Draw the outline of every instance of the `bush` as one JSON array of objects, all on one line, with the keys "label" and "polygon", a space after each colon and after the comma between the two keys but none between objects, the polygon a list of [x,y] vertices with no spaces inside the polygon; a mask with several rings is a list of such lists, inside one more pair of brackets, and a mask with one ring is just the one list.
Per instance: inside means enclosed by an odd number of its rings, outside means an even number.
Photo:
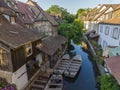
[{"label": "bush", "polygon": [[97,83],[99,83],[100,87],[99,85],[100,89],[101,90],[120,90],[120,88],[117,83],[117,82],[113,76],[111,75],[101,75],[103,76],[99,76],[97,79]]},{"label": "bush", "polygon": [[0,90],[17,90],[15,85],[13,83],[12,85],[7,82],[6,79],[2,78],[0,78]]}]

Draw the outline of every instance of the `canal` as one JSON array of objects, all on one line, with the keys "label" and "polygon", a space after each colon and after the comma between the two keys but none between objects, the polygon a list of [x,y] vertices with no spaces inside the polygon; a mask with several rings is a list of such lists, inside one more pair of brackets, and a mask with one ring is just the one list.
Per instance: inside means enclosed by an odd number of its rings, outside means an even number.
[{"label": "canal", "polygon": [[75,79],[65,78],[64,79],[64,85],[63,90],[98,90],[96,86],[96,82],[94,73],[92,64],[88,57],[88,54],[82,50],[80,46],[79,45],[75,45],[73,42],[72,44],[75,48],[76,53],[81,55],[82,56],[82,60],[83,60],[82,66],[80,70],[80,71]]}]

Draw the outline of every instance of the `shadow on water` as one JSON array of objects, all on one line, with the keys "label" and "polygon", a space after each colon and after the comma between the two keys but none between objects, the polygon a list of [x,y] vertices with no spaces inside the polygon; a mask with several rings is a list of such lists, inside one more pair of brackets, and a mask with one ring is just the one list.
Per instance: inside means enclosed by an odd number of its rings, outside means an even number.
[{"label": "shadow on water", "polygon": [[72,44],[75,48],[76,53],[81,55],[83,62],[82,61],[82,66],[77,75],[76,78],[73,79],[64,77],[64,85],[63,90],[98,90],[96,87],[96,82],[93,68],[92,63],[91,64],[89,57],[88,59],[88,54],[82,50],[80,46],[79,45],[75,45],[72,41]]}]

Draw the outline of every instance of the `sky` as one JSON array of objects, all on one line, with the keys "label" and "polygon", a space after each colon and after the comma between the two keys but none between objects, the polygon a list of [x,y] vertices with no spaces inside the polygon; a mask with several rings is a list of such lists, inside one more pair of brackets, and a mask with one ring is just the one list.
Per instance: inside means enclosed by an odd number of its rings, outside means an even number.
[{"label": "sky", "polygon": [[[95,7],[99,4],[112,4],[110,3],[115,4],[120,4],[120,0],[33,0],[36,1],[41,7],[42,8],[45,10],[46,10],[52,5],[59,5],[57,6],[62,7],[66,9],[67,9],[67,11],[73,14],[77,14],[76,13],[79,8],[91,8]],[[25,2],[28,0],[21,0],[19,1]]]}]

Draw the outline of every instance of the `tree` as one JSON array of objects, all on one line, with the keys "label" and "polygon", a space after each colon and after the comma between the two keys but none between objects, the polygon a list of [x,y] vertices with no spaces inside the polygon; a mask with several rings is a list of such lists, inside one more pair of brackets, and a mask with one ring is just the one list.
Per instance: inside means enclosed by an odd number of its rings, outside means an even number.
[{"label": "tree", "polygon": [[77,10],[77,17],[84,13],[86,10],[86,9],[81,8]]},{"label": "tree", "polygon": [[83,20],[87,15],[87,14],[90,10],[90,8],[85,9],[81,8],[77,10],[77,16],[76,14],[77,18],[78,19]]},{"label": "tree", "polygon": [[82,29],[83,27],[79,22],[75,21],[72,23],[68,23],[67,21],[63,21],[65,22],[60,23],[58,29],[58,33],[61,35],[65,36],[68,40],[70,43],[71,39],[75,42],[74,43],[78,44],[82,41],[80,40],[83,40],[82,35]]},{"label": "tree", "polygon": [[73,43],[80,44],[80,42],[82,39],[82,32],[83,34],[82,30],[83,26],[82,22],[78,19],[75,18],[77,18],[76,15],[72,14],[70,14],[67,10],[63,8],[58,6],[59,5],[53,5],[46,11],[49,12],[51,14],[60,14],[63,20],[63,21],[59,23],[58,32],[59,34],[65,36],[68,40],[69,43],[71,40],[71,39],[75,42]]},{"label": "tree", "polygon": [[67,10],[67,9],[62,8],[64,7],[60,7],[57,5],[53,5],[46,11],[49,12],[51,14],[56,15],[60,15],[64,21],[65,20],[66,20],[70,23],[72,23],[76,17],[76,15],[70,14]]},{"label": "tree", "polygon": [[56,5],[52,5],[48,10],[45,10],[51,14],[61,14],[61,12],[60,7]]}]

